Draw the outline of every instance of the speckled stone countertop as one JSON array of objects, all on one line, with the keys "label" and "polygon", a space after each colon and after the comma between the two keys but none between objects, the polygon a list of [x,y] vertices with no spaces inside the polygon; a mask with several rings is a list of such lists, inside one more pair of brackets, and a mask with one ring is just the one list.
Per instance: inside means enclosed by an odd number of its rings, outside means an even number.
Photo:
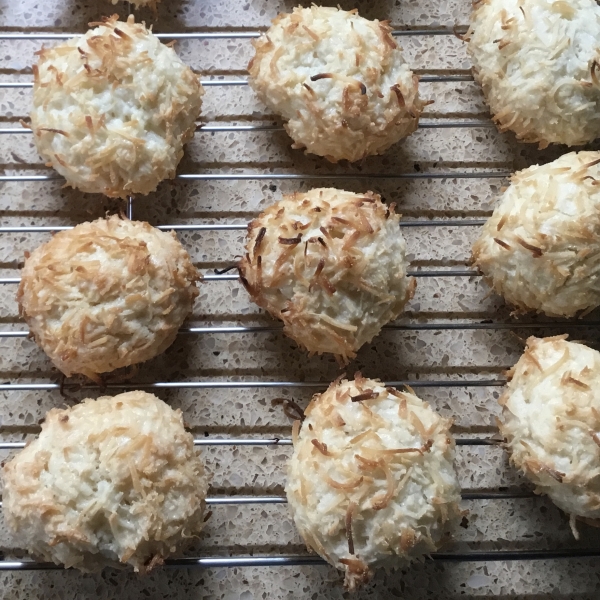
[{"label": "speckled stone countertop", "polygon": [[[453,26],[468,24],[469,0],[366,0],[340,3],[370,18],[389,19],[394,27],[446,31],[441,35],[412,35],[399,38],[412,69],[435,80],[421,83],[422,95],[435,100],[422,120],[425,126],[381,157],[368,158],[362,165],[333,165],[293,150],[279,123],[244,85],[207,85],[202,120],[213,126],[271,125],[277,130],[199,132],[191,142],[178,172],[186,174],[305,174],[305,179],[179,180],[163,183],[156,194],[134,200],[132,216],[158,224],[245,223],[283,193],[315,186],[310,175],[331,176],[317,183],[359,191],[371,188],[397,204],[407,219],[480,219],[490,214],[507,172],[560,155],[562,148],[540,152],[496,131],[490,123],[482,95],[469,76],[470,66],[463,43],[451,33]],[[388,329],[367,346],[348,369],[386,380],[496,380],[519,357],[528,328],[450,329],[446,325],[510,320],[509,312],[476,276],[420,276],[417,292],[399,324],[439,327]],[[1,598],[106,598],[251,599],[268,598],[331,599],[346,597],[337,571],[325,566],[162,569],[141,579],[130,572],[107,570],[97,577],[72,571],[0,572]],[[600,598],[600,558],[532,561],[426,562],[392,574],[379,573],[355,598],[455,599]],[[167,353],[141,366],[133,381],[228,381],[330,382],[340,371],[329,357],[308,358],[278,331],[181,335]],[[598,533],[582,525],[580,542],[574,542],[565,517],[545,498],[523,497],[463,501],[468,514],[447,552],[600,548]],[[284,387],[157,390],[160,397],[181,410],[197,437],[290,437],[291,423],[273,399],[285,396],[305,406],[315,388]],[[187,553],[192,556],[306,554],[284,504],[214,505],[205,533]],[[120,209],[118,203],[61,187],[61,181],[0,181],[0,225],[70,225]],[[297,0],[162,0],[155,17],[151,10],[137,13],[159,32],[246,32],[264,28],[278,12],[291,10]],[[203,454],[213,476],[210,495],[281,495],[289,446],[206,446]],[[114,12],[126,13],[126,5],[100,0],[46,0],[0,1],[0,32],[83,33],[87,23]],[[418,394],[455,422],[455,435],[466,438],[485,437],[495,434],[499,386],[432,387],[419,387]],[[468,268],[469,247],[479,227],[447,224],[404,228],[413,269],[426,272]],[[178,40],[176,50],[206,80],[243,80],[252,49],[249,38],[205,37]],[[503,450],[496,446],[460,446],[457,468],[465,492],[513,491],[522,495],[531,488],[509,465]],[[205,281],[191,321],[198,326],[271,325],[270,319],[250,303],[236,280]],[[85,392],[72,391],[66,399],[56,391],[0,391],[0,441],[19,440],[35,433],[47,409],[83,398]],[[42,383],[59,381],[58,374],[32,340],[0,337],[0,381]],[[230,265],[242,247],[244,230],[182,232],[181,239],[202,271]],[[0,135],[0,175],[48,174],[26,132]],[[0,39],[0,82],[30,82],[35,50],[54,41]],[[17,277],[23,254],[49,237],[47,233],[0,233],[0,277]],[[30,87],[0,87],[0,128],[17,127],[29,111]],[[15,285],[0,285],[0,330],[24,330],[15,302]],[[483,178],[405,179],[398,174],[467,172],[486,172]],[[6,556],[20,556],[17,543],[0,524],[0,547]],[[577,337],[593,342],[598,329],[577,329]],[[557,325],[534,331],[545,335],[565,331]],[[456,120],[469,126],[441,128]],[[389,178],[367,178],[365,174],[386,174]]]}]

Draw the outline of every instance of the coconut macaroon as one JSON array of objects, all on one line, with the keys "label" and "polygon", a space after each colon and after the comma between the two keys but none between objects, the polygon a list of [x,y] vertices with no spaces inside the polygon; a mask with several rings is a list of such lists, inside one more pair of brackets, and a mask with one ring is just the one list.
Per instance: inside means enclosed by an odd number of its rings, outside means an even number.
[{"label": "coconut macaroon", "polygon": [[111,197],[125,197],[130,194],[147,194],[154,191],[161,180],[174,177],[177,166],[183,155],[183,145],[193,137],[196,119],[200,113],[203,90],[197,77],[179,58],[173,49],[163,44],[142,24],[136,24],[132,15],[126,22],[118,21],[115,15],[81,36],[39,52],[39,62],[34,68],[33,106],[31,114],[31,126],[38,151],[66,180],[68,184],[85,192],[102,193]]},{"label": "coconut macaroon", "polygon": [[567,335],[543,339],[528,338],[526,351],[509,374],[510,379],[505,392],[499,401],[503,408],[500,430],[506,438],[512,461],[536,486],[536,492],[547,494],[557,506],[570,515],[573,532],[577,538],[575,523],[578,516],[592,525],[600,526],[600,353],[581,344],[566,341]]},{"label": "coconut macaroon", "polygon": [[36,341],[65,375],[80,373],[100,382],[98,374],[151,359],[171,345],[181,324],[190,312],[198,292],[196,282],[200,276],[173,232],[162,232],[146,223],[126,220],[113,216],[108,219],[99,219],[56,234],[51,240],[38,248],[26,258],[17,295],[20,311]]},{"label": "coconut macaroon", "polygon": [[284,332],[311,353],[334,353],[343,363],[354,357],[357,350],[379,333],[382,326],[397,316],[414,293],[417,281],[407,276],[406,246],[399,227],[400,216],[395,214],[393,205],[387,207],[375,193],[356,194],[331,188],[322,188],[286,196],[249,224],[245,255],[239,263],[240,277],[252,300],[284,323]]},{"label": "coconut macaroon", "polygon": [[300,428],[298,420],[294,426],[294,451],[288,467],[286,493],[296,526],[307,545],[329,563],[345,572],[345,585],[351,590],[371,579],[373,568],[383,566],[402,566],[437,549],[447,530],[446,525],[459,515],[460,488],[454,466],[454,442],[449,433],[451,421],[443,419],[415,394],[385,387],[380,381],[367,379],[358,374],[353,381],[337,380],[322,394],[315,395],[305,412],[306,416]]},{"label": "coconut macaroon", "polygon": [[343,159],[356,161],[368,155],[381,154],[393,144],[415,131],[419,117],[425,105],[418,95],[418,77],[411,72],[390,32],[387,22],[371,21],[360,17],[357,12],[313,5],[308,8],[296,7],[292,14],[280,14],[266,33],[253,43],[256,53],[248,66],[250,84],[264,103],[287,121],[285,128],[294,141],[293,148],[305,148],[307,152],[323,156],[334,163]]},{"label": "coconut macaroon", "polygon": [[208,482],[191,434],[185,431],[181,411],[175,411],[153,395],[140,391],[134,391],[114,396],[91,399],[66,410],[53,409],[47,414],[41,433],[3,468],[3,508],[5,522],[28,551],[40,559],[87,571],[97,571],[106,566],[132,565],[136,571],[147,572],[184,545],[202,529]]},{"label": "coconut macaroon", "polygon": [[600,152],[572,152],[544,166],[533,166],[513,175],[511,183],[473,247],[473,260],[495,291],[522,312],[533,310],[552,316],[568,317],[587,312],[600,305],[600,264],[597,259],[600,249],[600,187]]},{"label": "coconut macaroon", "polygon": [[594,0],[477,0],[471,20],[471,26],[466,36],[476,79],[481,85],[494,120],[501,131],[512,130],[521,141],[538,143],[541,149],[552,143],[580,145],[593,140],[600,135],[600,85],[597,72],[600,62],[597,41],[600,37],[600,8]]}]

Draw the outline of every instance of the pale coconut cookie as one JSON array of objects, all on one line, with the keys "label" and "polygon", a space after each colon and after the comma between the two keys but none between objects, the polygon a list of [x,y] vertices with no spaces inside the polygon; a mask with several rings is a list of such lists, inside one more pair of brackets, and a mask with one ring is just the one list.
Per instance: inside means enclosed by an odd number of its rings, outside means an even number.
[{"label": "pale coconut cookie", "polygon": [[571,146],[585,144],[600,136],[600,84],[597,71],[600,64],[598,41],[600,37],[600,9],[595,0],[477,0],[471,19],[471,26],[466,36],[475,78],[481,85],[494,120],[501,131],[512,130],[521,141],[538,143],[542,149],[552,143],[559,143]]},{"label": "pale coconut cookie", "polygon": [[151,359],[168,348],[173,342],[181,325],[190,312],[198,292],[196,284],[200,277],[189,256],[173,233],[162,232],[146,223],[126,220],[114,217],[81,224],[70,230],[62,231],[30,254],[26,259],[17,296],[21,313],[36,341],[60,370],[67,376],[78,373],[99,381],[98,375]]},{"label": "pale coconut cookie", "polygon": [[600,152],[573,152],[545,165],[531,167],[515,174],[493,214],[485,225],[479,238],[473,246],[473,260],[491,286],[519,311],[539,311],[551,316],[570,317],[588,312],[600,305],[600,185]]},{"label": "pale coconut cookie", "polygon": [[506,437],[511,460],[536,486],[536,492],[547,494],[557,506],[571,516],[572,530],[577,537],[575,525],[576,517],[598,527],[600,519],[600,353],[581,344],[568,342],[565,335],[546,339],[528,338],[526,351],[509,374],[510,379],[505,392],[499,401],[503,408],[502,417],[499,424],[502,435]]},{"label": "pale coconut cookie", "polygon": [[107,566],[132,565],[137,572],[146,572],[161,564],[171,554],[183,548],[203,527],[205,503],[208,483],[204,468],[191,434],[185,431],[181,411],[175,411],[153,395],[140,391],[134,391],[111,397],[85,400],[80,404],[66,410],[52,409],[47,415],[40,435],[5,466],[3,472],[3,509],[5,522],[23,546],[37,558],[86,571],[98,571]]},{"label": "pale coconut cookie", "polygon": [[241,280],[254,302],[284,323],[284,332],[311,353],[333,353],[344,363],[354,357],[357,350],[379,333],[383,325],[397,317],[414,292],[416,280],[407,276],[406,246],[399,226],[400,216],[394,213],[394,205],[386,206],[375,193],[356,194],[332,188],[322,188],[286,196],[249,224],[245,255],[239,263]]},{"label": "pale coconut cookie", "polygon": [[329,563],[345,572],[345,585],[351,590],[368,581],[377,567],[406,566],[410,561],[422,558],[438,548],[448,529],[459,515],[460,488],[454,466],[454,442],[449,433],[451,421],[442,418],[414,394],[385,387],[380,381],[367,379],[358,374],[353,381],[337,380],[322,394],[315,395],[305,412],[305,418],[301,426],[298,420],[294,426],[294,451],[289,463],[286,493],[295,523],[308,548],[316,552]]},{"label": "pale coconut cookie", "polygon": [[125,197],[131,194],[147,194],[155,190],[162,180],[174,177],[177,166],[183,155],[183,147],[194,135],[196,119],[199,115],[203,90],[197,77],[179,58],[173,49],[163,44],[142,24],[136,24],[131,15],[125,23],[113,16],[84,35],[40,52],[38,64],[34,68],[33,108],[31,114],[31,124],[38,153],[66,179],[68,184],[85,192],[101,193],[111,197]]},{"label": "pale coconut cookie", "polygon": [[307,152],[323,156],[334,163],[343,159],[355,161],[370,155],[381,154],[393,144],[415,131],[419,117],[426,103],[419,98],[417,77],[411,72],[390,32],[387,22],[371,21],[360,17],[357,12],[313,5],[308,8],[295,7],[292,14],[280,14],[266,33],[253,43],[256,53],[248,67],[250,84],[264,103],[287,121],[285,128],[294,141],[293,148],[305,148]]}]

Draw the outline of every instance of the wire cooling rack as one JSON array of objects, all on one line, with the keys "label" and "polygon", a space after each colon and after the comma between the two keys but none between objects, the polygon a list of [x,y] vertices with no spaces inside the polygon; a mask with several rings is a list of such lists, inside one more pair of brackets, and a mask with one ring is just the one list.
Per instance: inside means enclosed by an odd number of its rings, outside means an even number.
[{"label": "wire cooling rack", "polygon": [[[292,152],[302,166],[255,168],[225,166],[189,168],[185,160],[172,186],[207,182],[285,184],[309,187],[321,184],[377,187],[382,182],[391,183],[484,181],[502,185],[518,161],[479,160],[430,162],[426,170],[417,169],[406,156],[397,171],[378,158],[362,169],[338,167],[319,173],[318,160],[306,159]],[[383,335],[414,335],[417,342],[423,334],[483,332],[492,336],[505,333],[572,332],[575,337],[595,335],[600,327],[600,320],[592,316],[577,322],[536,318],[512,319],[506,310],[487,307],[484,311],[441,311],[427,322],[417,312],[385,327]],[[161,391],[200,390],[286,390],[304,397],[326,388],[332,378],[275,378],[269,375],[233,376],[226,374],[222,377],[143,379],[136,381],[107,383],[103,390],[146,389]],[[406,385],[436,394],[438,390],[487,390],[492,404],[492,391],[505,384],[501,369],[511,364],[503,355],[485,369],[448,370],[422,376],[417,369],[410,369],[414,376],[385,382],[396,387]],[[435,561],[517,561],[522,560],[600,557],[600,544],[577,546],[574,542],[560,547],[473,549],[463,546],[431,555]],[[201,555],[167,560],[166,567],[268,567],[324,564],[320,558],[308,554],[274,553],[260,556],[226,552],[215,556]],[[416,249],[432,243],[430,233],[442,230],[476,232],[490,212],[490,202],[485,210],[448,211],[433,218],[417,208],[401,224],[405,231],[416,231]],[[210,324],[183,326],[179,335],[193,337],[192,344],[201,344],[204,336],[254,336],[282,336],[280,325],[255,315],[258,324],[245,325],[241,314],[228,316],[232,324],[222,325],[205,318]],[[243,232],[252,213],[241,220],[238,213],[223,211],[216,217],[153,221],[153,225],[182,234],[217,235],[223,232]],[[440,281],[441,294],[451,281],[477,281],[479,276],[465,262],[421,259],[416,253],[410,273],[421,280]],[[99,391],[97,384],[66,383],[44,373],[41,377],[33,370],[18,370],[18,376],[1,375],[0,392],[49,392],[73,389]],[[418,128],[452,136],[454,131],[483,131],[497,136],[487,115],[442,111],[423,117]],[[39,224],[35,211],[22,215],[5,209],[0,227],[0,237],[26,235],[31,250],[44,240],[49,233],[72,227],[72,223]],[[224,431],[195,439],[197,446],[274,449],[292,445],[289,437],[261,434],[248,425],[241,436]],[[211,122],[198,123],[196,141],[215,134],[249,135],[280,135],[282,128],[279,122],[226,122],[216,114]],[[0,172],[0,194],[4,184],[29,185],[60,183],[60,176],[40,164],[5,163]],[[245,45],[261,31],[221,30],[157,34],[165,41],[212,43],[225,40]],[[469,502],[505,501],[534,498],[532,491],[520,480],[516,485],[463,489],[462,499]],[[499,448],[493,425],[470,427],[468,414],[465,423],[455,431],[458,448]],[[245,494],[244,490],[213,494],[206,500],[210,506],[286,504],[284,495]],[[71,38],[76,32],[0,31],[0,45],[24,44],[40,46]],[[403,40],[417,40],[420,45],[430,46],[464,32],[465,28],[414,27],[394,30],[393,35]],[[473,80],[467,68],[418,69],[422,84],[470,84]],[[248,83],[238,71],[225,69],[216,75],[202,73],[205,88],[235,92]],[[20,125],[14,114],[0,122],[0,149],[4,142],[17,148],[30,143],[30,130]],[[0,93],[25,92],[32,86],[30,71],[6,69],[0,72]],[[7,296],[15,292],[21,256],[14,254],[2,261],[0,292]],[[31,426],[24,424],[0,429],[0,451],[11,451],[24,447],[24,435],[31,433]],[[34,346],[23,323],[5,318],[0,325],[2,344],[12,339]],[[10,552],[0,559],[0,570],[54,570],[60,568],[51,564],[9,559]],[[197,260],[204,269],[204,289],[216,283],[237,282],[237,274],[217,272]],[[130,218],[146,218],[146,200],[129,199],[124,210]],[[234,252],[215,261],[225,268],[234,264]],[[372,367],[367,375],[377,377]],[[371,347],[382,342],[376,337]],[[20,220],[31,224],[15,224]]]}]

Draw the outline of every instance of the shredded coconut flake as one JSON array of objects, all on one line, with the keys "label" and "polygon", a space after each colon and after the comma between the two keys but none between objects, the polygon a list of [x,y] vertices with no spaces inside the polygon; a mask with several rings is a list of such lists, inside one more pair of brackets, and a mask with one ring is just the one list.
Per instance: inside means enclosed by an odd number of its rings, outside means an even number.
[{"label": "shredded coconut flake", "polygon": [[536,486],[538,492],[548,494],[556,505],[574,518],[583,517],[587,523],[598,525],[600,517],[600,447],[596,441],[600,430],[600,353],[583,345],[566,341],[566,335],[540,339],[532,337],[528,339],[525,353],[513,369],[512,378],[500,400],[503,410],[500,431],[507,439],[512,461]]},{"label": "shredded coconut flake", "polygon": [[113,197],[125,197],[130,194],[147,194],[155,190],[161,180],[174,177],[176,168],[183,154],[183,145],[193,137],[196,119],[200,112],[203,91],[197,76],[183,64],[172,48],[165,46],[142,24],[136,24],[132,16],[125,22],[118,21],[115,15],[84,35],[40,52],[38,64],[34,68],[33,108],[31,114],[31,124],[38,152],[66,179],[68,184],[85,192],[97,192]]},{"label": "shredded coconut flake", "polygon": [[[380,381],[358,377],[353,381],[335,381],[324,394],[314,396],[294,445],[294,451],[289,464],[286,491],[290,508],[299,531],[308,546],[331,564],[345,571],[345,584],[351,590],[370,580],[373,569],[380,566],[402,566],[433,551],[440,545],[448,521],[453,521],[459,514],[460,489],[454,467],[454,443],[449,434],[450,421],[443,419],[415,395],[385,388]],[[414,414],[427,431],[426,438],[410,419],[399,415],[402,401],[408,414]],[[377,395],[362,401],[351,401],[371,390]],[[318,446],[326,446],[327,454],[322,453]]]},{"label": "shredded coconut flake", "polygon": [[596,72],[600,64],[600,8],[594,0],[477,0],[471,20],[471,27],[466,36],[476,78],[480,83],[494,119],[501,131],[512,130],[521,141],[538,143],[541,149],[552,143],[580,145],[593,140],[600,135],[600,87]]},{"label": "shredded coconut flake", "polygon": [[47,243],[38,248],[26,259],[17,296],[21,312],[37,342],[64,374],[80,373],[97,380],[97,375],[153,358],[172,344],[179,328],[191,309],[198,292],[196,285],[199,275],[173,232],[163,232],[143,222],[129,221],[114,217],[81,224],[70,230],[59,232]]},{"label": "shredded coconut flake", "polygon": [[378,334],[382,326],[397,316],[414,293],[416,281],[406,276],[405,242],[399,228],[399,215],[382,203],[379,196],[371,192],[356,194],[331,188],[322,188],[286,196],[250,223],[245,255],[239,266],[241,278],[253,301],[284,322],[284,332],[311,352],[336,354],[344,362],[353,357],[358,349]]},{"label": "shredded coconut flake", "polygon": [[551,316],[570,317],[582,312],[587,312],[600,305],[600,245],[597,233],[600,227],[600,152],[573,152],[543,166],[533,166],[515,174],[493,215],[484,226],[480,237],[473,246],[473,259],[495,291],[503,296],[520,311],[539,311]]},{"label": "shredded coconut flake", "polygon": [[47,415],[40,435],[4,467],[3,512],[7,525],[30,552],[43,560],[86,571],[100,571],[104,566],[132,565],[136,571],[148,572],[202,530],[208,481],[200,457],[194,446],[192,435],[184,430],[182,415],[151,394],[139,390],[110,397],[85,400],[80,404],[66,410],[52,409]]},{"label": "shredded coconut flake", "polygon": [[307,8],[296,7],[292,14],[280,14],[266,33],[253,43],[257,54],[249,64],[250,84],[264,103],[287,120],[286,129],[295,142],[294,147],[322,156],[334,162],[344,159],[356,161],[368,155],[381,154],[394,143],[415,131],[425,103],[418,97],[418,79],[408,68],[386,22],[370,21],[360,17],[357,12],[314,6]]}]

